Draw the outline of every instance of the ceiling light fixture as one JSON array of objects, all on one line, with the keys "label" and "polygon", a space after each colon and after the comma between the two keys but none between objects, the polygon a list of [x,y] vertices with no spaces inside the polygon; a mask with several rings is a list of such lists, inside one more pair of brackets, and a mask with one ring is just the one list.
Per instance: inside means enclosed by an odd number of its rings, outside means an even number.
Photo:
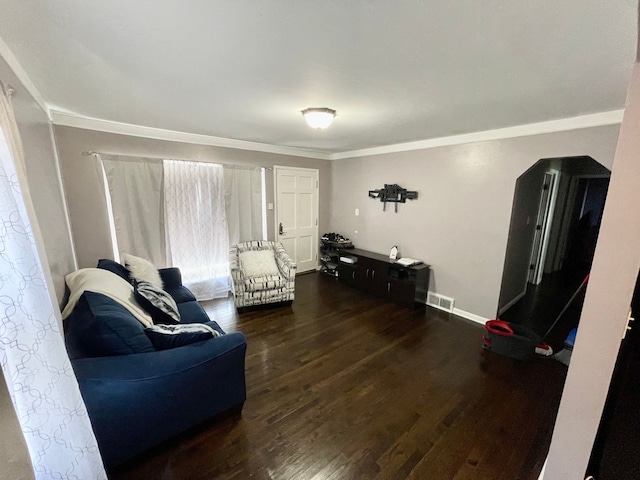
[{"label": "ceiling light fixture", "polygon": [[326,128],[331,124],[333,120],[336,115],[336,111],[332,109],[328,108],[308,108],[301,111],[307,123],[311,128],[318,129],[322,129]]}]

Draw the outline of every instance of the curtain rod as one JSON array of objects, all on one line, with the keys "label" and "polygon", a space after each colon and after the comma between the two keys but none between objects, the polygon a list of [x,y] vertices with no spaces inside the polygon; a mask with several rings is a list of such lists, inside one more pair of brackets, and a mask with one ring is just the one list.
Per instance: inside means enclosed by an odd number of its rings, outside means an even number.
[{"label": "curtain rod", "polygon": [[[82,156],[97,156],[102,154],[105,155],[110,155],[127,156],[134,157],[136,156],[130,155],[114,154],[110,154],[102,152],[98,152],[90,150],[82,152]],[[223,165],[238,166],[245,166],[244,164],[236,164],[221,162],[212,162],[207,163],[218,163]],[[273,167],[256,165],[251,165],[247,165],[248,166],[254,166],[266,169],[267,170],[273,170]],[[168,159],[163,157],[151,157],[145,156],[144,158],[151,158],[161,160]],[[175,159],[173,160],[194,161],[187,159]]]}]

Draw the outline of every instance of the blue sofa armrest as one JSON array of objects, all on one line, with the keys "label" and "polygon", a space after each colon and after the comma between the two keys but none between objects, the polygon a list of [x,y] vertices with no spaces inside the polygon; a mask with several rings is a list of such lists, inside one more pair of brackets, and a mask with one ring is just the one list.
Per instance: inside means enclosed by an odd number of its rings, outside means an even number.
[{"label": "blue sofa armrest", "polygon": [[195,301],[196,299],[192,292],[182,284],[182,278],[180,269],[176,267],[171,267],[160,269],[158,271],[163,282],[163,287],[165,291],[171,295],[178,304],[182,303]]},{"label": "blue sofa armrest", "polygon": [[242,333],[234,332],[216,338],[169,350],[119,356],[77,359],[72,362],[105,465],[110,468],[201,422],[244,402],[246,398],[245,367],[246,339]]},{"label": "blue sofa armrest", "polygon": [[175,267],[170,267],[168,268],[163,268],[158,270],[164,286],[166,290],[166,288],[173,288],[177,287],[182,286],[182,281],[181,272],[179,268]]}]

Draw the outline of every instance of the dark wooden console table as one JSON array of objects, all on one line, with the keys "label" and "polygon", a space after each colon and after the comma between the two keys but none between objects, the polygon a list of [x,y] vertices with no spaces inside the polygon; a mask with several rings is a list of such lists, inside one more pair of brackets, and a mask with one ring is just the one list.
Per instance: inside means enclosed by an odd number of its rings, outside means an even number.
[{"label": "dark wooden console table", "polygon": [[417,303],[425,305],[428,288],[430,266],[424,263],[407,267],[399,264],[385,255],[355,248],[341,250],[340,255],[355,258],[355,263],[346,263],[339,260],[337,268],[338,278],[341,283],[365,290],[378,296],[383,296],[403,305],[412,307]]}]

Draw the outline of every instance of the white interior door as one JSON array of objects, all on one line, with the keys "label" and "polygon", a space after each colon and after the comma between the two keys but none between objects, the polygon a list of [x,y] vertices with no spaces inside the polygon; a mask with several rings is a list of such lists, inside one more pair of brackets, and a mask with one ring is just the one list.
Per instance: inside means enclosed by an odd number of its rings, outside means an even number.
[{"label": "white interior door", "polygon": [[274,166],[276,210],[275,218],[276,224],[276,240],[283,244],[287,252],[297,262],[297,269],[298,273],[317,269],[318,235],[318,212],[319,170],[313,169]]}]

